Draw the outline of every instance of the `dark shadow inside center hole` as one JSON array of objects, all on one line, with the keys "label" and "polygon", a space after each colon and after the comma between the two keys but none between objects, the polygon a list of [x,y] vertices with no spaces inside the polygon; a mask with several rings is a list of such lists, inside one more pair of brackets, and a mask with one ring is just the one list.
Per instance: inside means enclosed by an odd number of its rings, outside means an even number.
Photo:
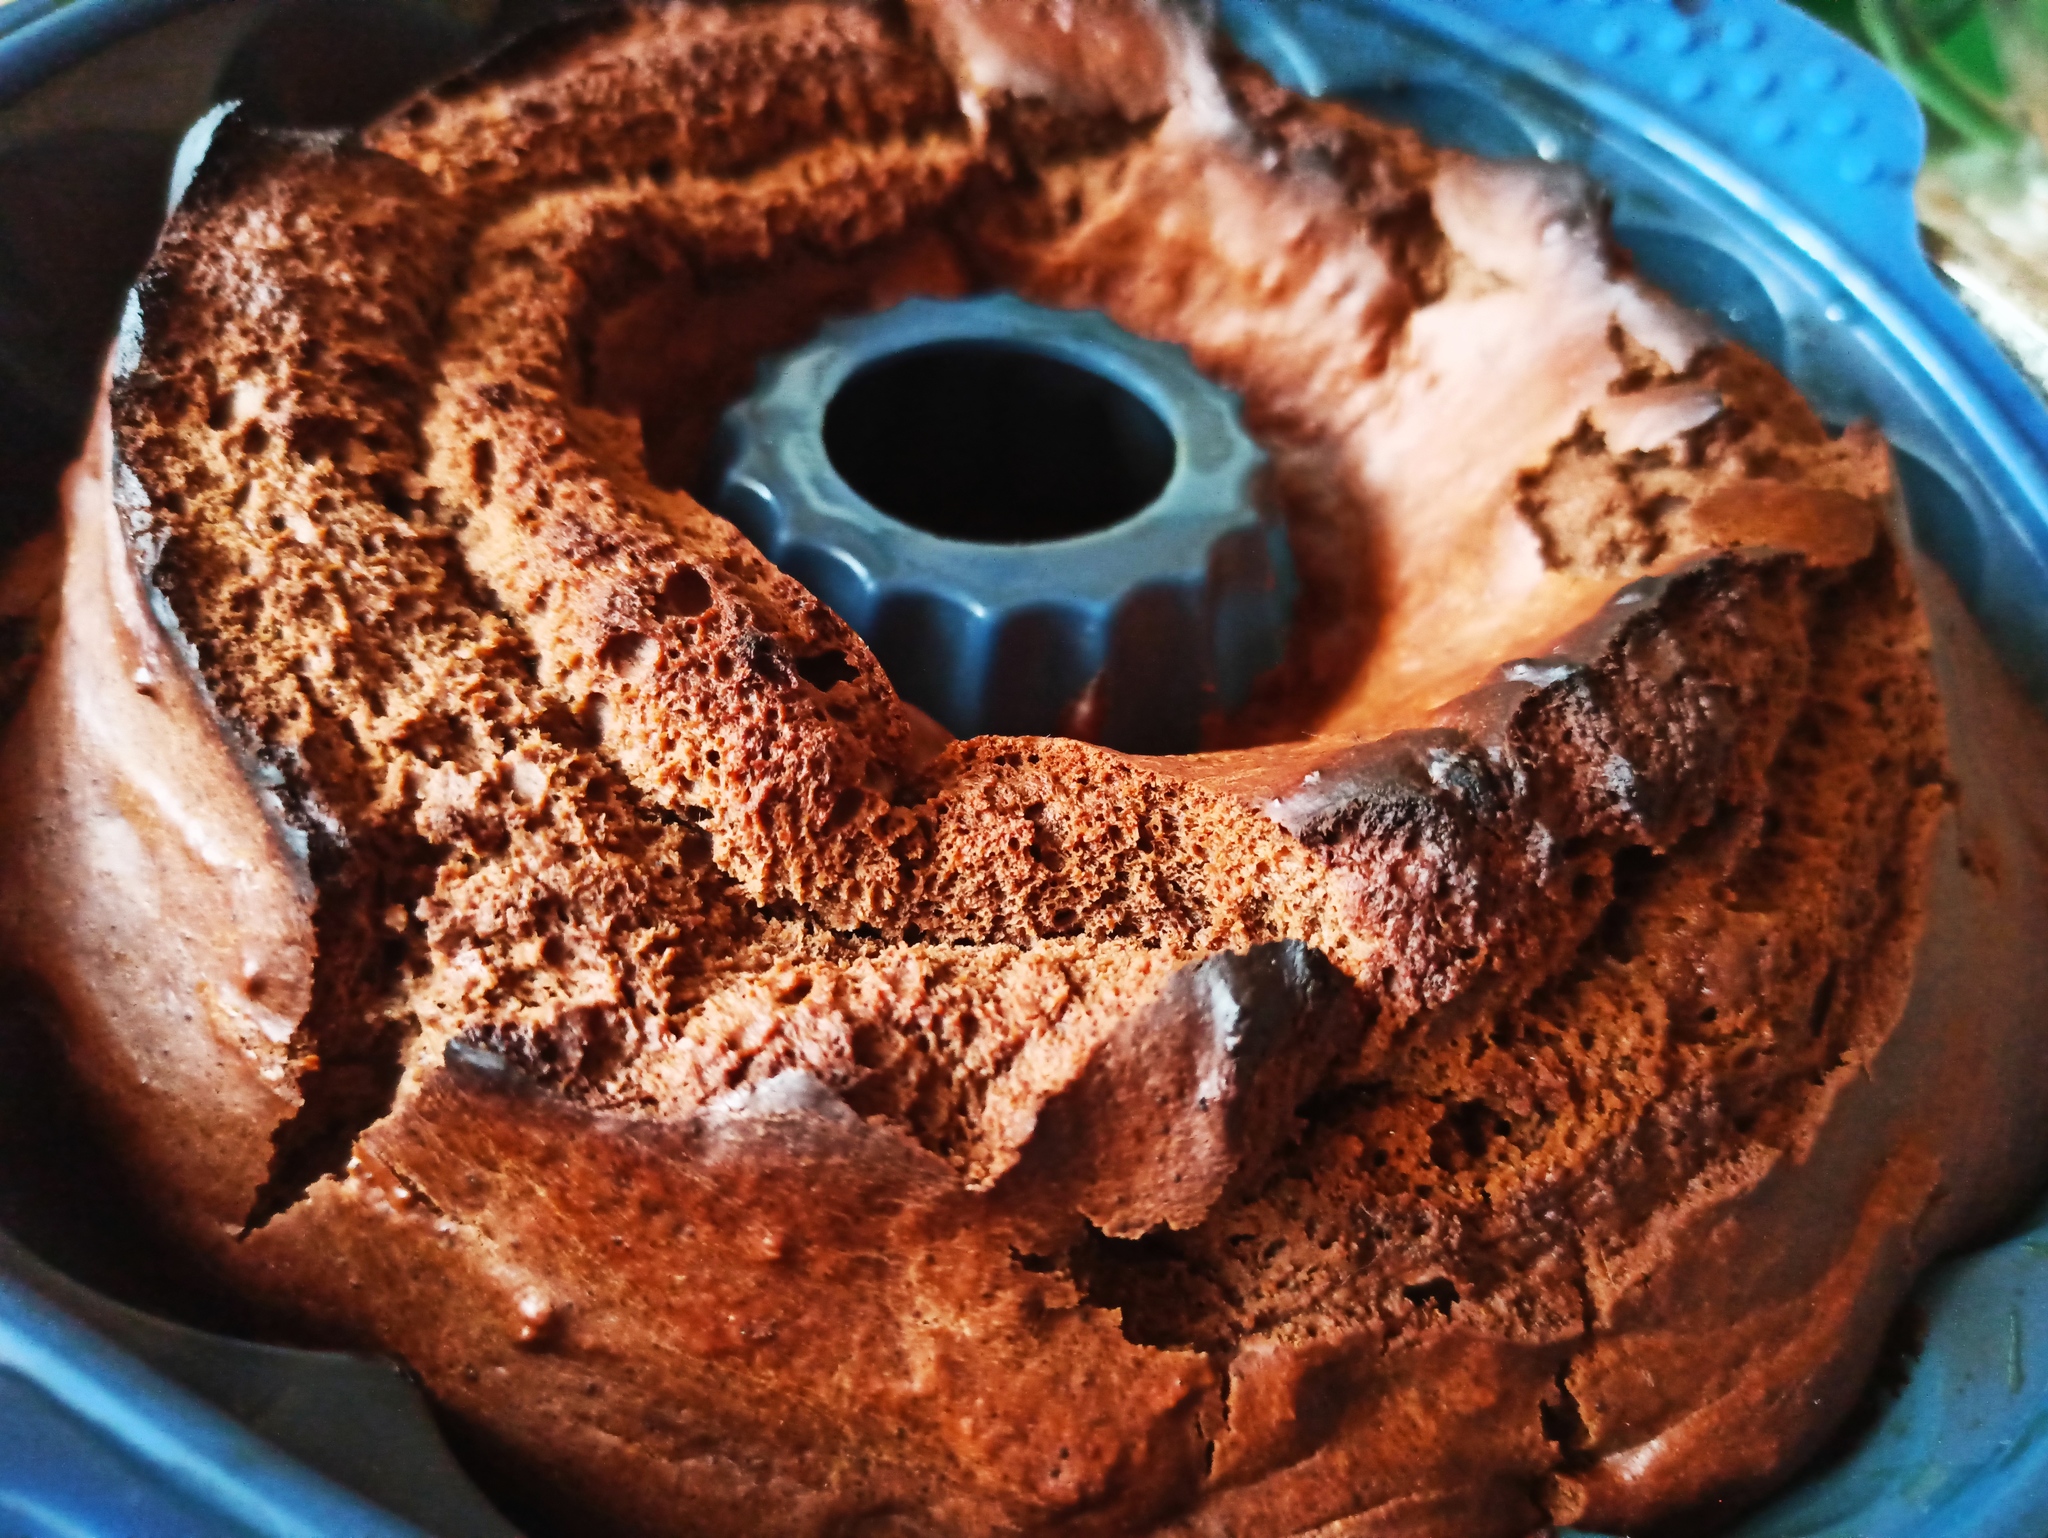
[{"label": "dark shadow inside center hole", "polygon": [[829,458],[846,482],[872,505],[897,519],[942,536],[987,543],[1024,543],[1067,538],[1108,527],[1141,512],[1162,493],[1175,467],[1175,444],[1170,430],[1143,400],[1114,381],[1069,362],[1001,343],[966,341],[934,344],[897,354],[862,367],[842,386],[825,413],[824,439]]}]

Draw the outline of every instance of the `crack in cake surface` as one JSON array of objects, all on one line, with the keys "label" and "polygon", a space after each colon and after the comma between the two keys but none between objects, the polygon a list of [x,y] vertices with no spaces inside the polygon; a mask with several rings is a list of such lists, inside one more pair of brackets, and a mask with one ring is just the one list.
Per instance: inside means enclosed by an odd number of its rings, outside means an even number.
[{"label": "crack in cake surface", "polygon": [[[231,141],[175,222],[145,294],[143,362],[116,394],[158,590],[196,651],[207,697],[269,764],[313,854],[313,1007],[270,1065],[287,1082],[248,1263],[323,1324],[405,1353],[508,1468],[544,1452],[482,1384],[533,1384],[569,1487],[651,1532],[683,1501],[713,1531],[918,1519],[931,1530],[1295,1530],[1355,1518],[1480,1532],[1629,1508],[1607,1473],[1648,1428],[1740,1400],[1746,1379],[1715,1368],[1695,1404],[1630,1388],[1623,1356],[1685,1250],[1660,1228],[1748,1198],[1812,1157],[1898,1017],[1929,843],[1952,798],[1918,608],[1878,513],[1890,482],[1874,435],[1833,439],[1766,365],[1704,335],[1627,275],[1581,186],[1553,171],[1483,167],[1224,63],[1198,86],[1061,108],[984,69],[968,112],[914,28],[846,6],[638,10],[501,61],[339,146]],[[1311,580],[1295,654],[1209,755],[1146,762],[1063,740],[931,741],[850,629],[678,488],[750,363],[839,312],[998,284],[1175,342],[1245,397]],[[1495,442],[1433,460],[1430,415],[1494,399],[1454,342],[1508,337],[1538,381]],[[988,1373],[1074,1419],[1026,1425],[984,1413]],[[1407,1431],[1475,1405],[1485,1464]]]}]

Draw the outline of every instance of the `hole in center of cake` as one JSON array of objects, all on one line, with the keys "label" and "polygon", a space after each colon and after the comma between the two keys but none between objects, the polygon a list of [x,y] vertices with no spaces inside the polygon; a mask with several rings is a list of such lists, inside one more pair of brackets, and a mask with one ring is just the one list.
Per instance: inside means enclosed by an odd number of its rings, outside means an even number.
[{"label": "hole in center of cake", "polygon": [[1143,511],[1162,494],[1175,468],[1174,435],[1141,397],[1105,376],[1059,358],[1000,342],[962,341],[921,346],[865,365],[842,385],[824,414],[824,443],[831,462],[852,489],[879,510],[905,523],[945,537],[984,543],[1015,544],[1064,539],[1111,527]]}]

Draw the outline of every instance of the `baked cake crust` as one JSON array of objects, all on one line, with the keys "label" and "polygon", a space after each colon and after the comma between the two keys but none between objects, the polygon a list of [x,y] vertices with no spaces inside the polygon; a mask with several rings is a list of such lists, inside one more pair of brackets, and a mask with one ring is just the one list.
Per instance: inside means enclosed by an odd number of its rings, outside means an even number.
[{"label": "baked cake crust", "polygon": [[[62,616],[0,755],[0,951],[55,992],[104,1128],[179,1240],[293,1330],[403,1356],[498,1480],[545,1508],[632,1532],[1528,1533],[1554,1521],[1617,1529],[1728,1508],[1782,1480],[1841,1419],[1913,1274],[2022,1195],[2048,1155],[2021,1091],[2039,1079],[2048,745],[1937,576],[1915,573],[1880,439],[1829,435],[1779,377],[1633,280],[1581,183],[1554,168],[1489,166],[1274,86],[1166,10],[1105,6],[1083,48],[1050,6],[793,4],[630,8],[530,42],[351,138],[293,139],[230,124],[163,238],[88,456],[70,476]],[[947,740],[900,703],[859,637],[681,489],[752,362],[837,312],[995,284],[1176,342],[1244,397],[1308,583],[1294,656],[1206,754],[1141,760],[1068,739]]]}]

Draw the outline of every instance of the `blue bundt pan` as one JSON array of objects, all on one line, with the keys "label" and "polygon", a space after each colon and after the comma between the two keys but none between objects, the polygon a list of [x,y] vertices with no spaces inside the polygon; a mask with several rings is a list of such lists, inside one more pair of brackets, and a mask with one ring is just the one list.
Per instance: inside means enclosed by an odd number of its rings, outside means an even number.
[{"label": "blue bundt pan", "polygon": [[[1898,449],[1915,528],[2036,698],[2048,701],[2048,411],[1933,276],[1918,247],[1910,189],[1925,143],[1918,108],[1872,61],[1774,0],[1221,0],[1240,42],[1297,90],[1343,97],[1467,149],[1580,162],[1613,193],[1618,232],[1650,277],[1780,364],[1831,420],[1875,419]],[[33,494],[76,443],[124,285],[146,253],[180,134],[218,98],[237,94],[290,121],[337,121],[370,110],[484,45],[493,31],[545,14],[548,5],[482,0],[0,0],[0,535],[21,528]],[[492,1535],[512,1532],[457,1476],[399,1375],[375,1363],[226,1342],[107,1302],[0,1237],[0,1532],[11,1538],[147,1538],[151,1535]],[[2041,1538],[2048,1529],[2048,1210],[2003,1243],[1938,1268],[1918,1293],[1927,1328],[1904,1387],[1856,1444],[1733,1529],[1743,1538]]]},{"label": "blue bundt pan", "polygon": [[[1166,753],[1198,749],[1204,712],[1242,707],[1257,676],[1282,662],[1296,584],[1283,526],[1259,505],[1267,459],[1243,428],[1238,397],[1197,372],[1183,348],[1131,335],[1099,312],[1049,310],[1007,293],[956,299],[913,298],[876,313],[833,320],[799,348],[761,363],[755,390],[724,414],[722,461],[706,499],[781,567],[804,583],[868,641],[899,692],[958,735],[1056,733],[1085,723],[1088,737],[1124,751]],[[954,438],[939,474],[902,442],[935,431]],[[1066,441],[1053,453],[1016,430],[1033,417]],[[854,482],[888,502],[903,497],[920,521],[909,523],[872,503]]]}]

